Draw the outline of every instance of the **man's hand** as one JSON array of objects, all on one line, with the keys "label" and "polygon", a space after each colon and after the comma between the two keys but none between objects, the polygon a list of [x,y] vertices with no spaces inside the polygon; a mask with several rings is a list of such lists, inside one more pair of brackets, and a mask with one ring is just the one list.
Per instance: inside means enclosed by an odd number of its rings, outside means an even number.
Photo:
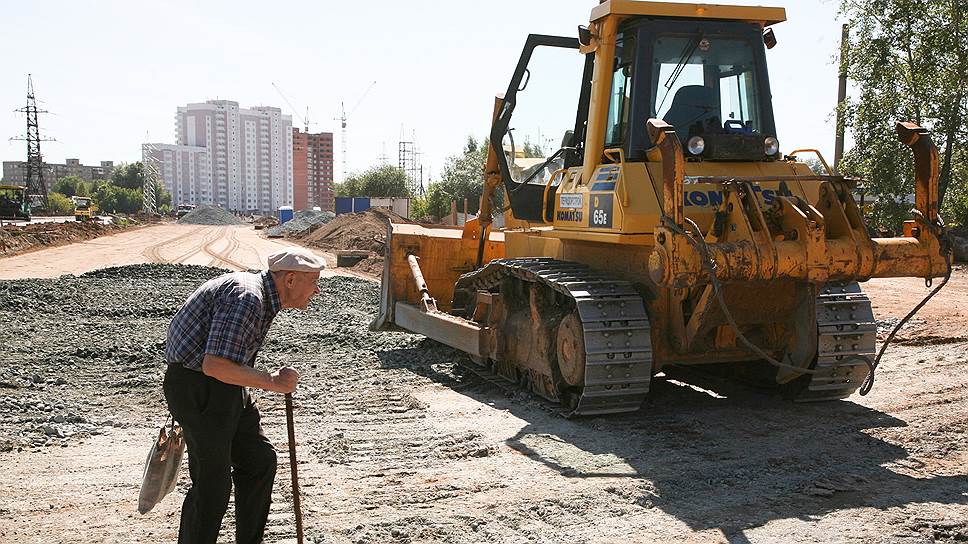
[{"label": "man's hand", "polygon": [[290,367],[283,367],[271,374],[272,387],[269,390],[284,394],[293,392],[296,388],[299,376],[297,371]]},{"label": "man's hand", "polygon": [[298,372],[291,367],[284,367],[271,374],[210,354],[206,354],[203,360],[202,369],[203,373],[225,383],[247,387],[252,387],[280,393],[290,393],[295,390],[298,380]]}]

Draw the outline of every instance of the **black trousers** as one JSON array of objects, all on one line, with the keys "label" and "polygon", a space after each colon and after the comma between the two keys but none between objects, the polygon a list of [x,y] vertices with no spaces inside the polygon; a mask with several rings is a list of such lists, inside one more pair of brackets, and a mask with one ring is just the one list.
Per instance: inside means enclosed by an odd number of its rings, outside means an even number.
[{"label": "black trousers", "polygon": [[182,544],[212,544],[216,542],[234,481],[236,509],[236,542],[240,544],[262,543],[271,499],[271,493],[277,465],[276,452],[262,431],[259,411],[245,388],[225,383],[179,365],[169,365],[164,382],[164,393],[174,419],[182,425],[186,441],[192,485],[185,498],[182,508],[178,542]]}]

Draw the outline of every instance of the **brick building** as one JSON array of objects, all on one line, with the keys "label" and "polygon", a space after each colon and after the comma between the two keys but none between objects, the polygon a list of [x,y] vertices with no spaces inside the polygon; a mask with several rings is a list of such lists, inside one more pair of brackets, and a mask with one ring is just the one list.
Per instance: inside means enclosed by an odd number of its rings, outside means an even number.
[{"label": "brick building", "polygon": [[328,132],[318,133],[305,133],[293,127],[293,207],[298,210],[311,208],[317,205],[324,211],[334,211],[333,164],[333,134]]}]

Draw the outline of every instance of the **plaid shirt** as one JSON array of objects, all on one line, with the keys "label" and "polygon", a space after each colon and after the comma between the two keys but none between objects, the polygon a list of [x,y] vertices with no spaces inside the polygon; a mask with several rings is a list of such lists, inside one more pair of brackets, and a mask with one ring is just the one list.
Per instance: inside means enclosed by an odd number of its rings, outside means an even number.
[{"label": "plaid shirt", "polygon": [[268,270],[260,273],[241,272],[226,274],[210,280],[197,289],[178,310],[169,326],[165,351],[165,359],[168,364],[179,364],[189,369],[200,371],[205,353],[214,355],[253,367],[256,355],[263,343],[273,319],[281,308],[280,298],[272,277]]}]

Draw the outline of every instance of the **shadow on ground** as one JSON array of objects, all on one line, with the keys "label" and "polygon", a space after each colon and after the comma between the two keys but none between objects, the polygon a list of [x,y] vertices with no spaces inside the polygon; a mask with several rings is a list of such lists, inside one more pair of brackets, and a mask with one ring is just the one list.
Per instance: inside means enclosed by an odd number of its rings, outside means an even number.
[{"label": "shadow on ground", "polygon": [[[385,368],[406,368],[479,401],[507,411],[527,423],[505,443],[514,450],[572,479],[616,478],[631,481],[637,504],[659,508],[697,530],[718,529],[731,542],[748,542],[743,532],[775,520],[797,518],[806,520],[840,510],[868,507],[884,510],[914,503],[968,504],[968,477],[933,475],[902,446],[873,436],[877,434],[894,436],[907,422],[848,400],[798,405],[773,395],[714,378],[690,375],[688,380],[656,377],[645,405],[637,413],[604,417],[564,419],[553,406],[521,393],[508,393],[468,369],[451,364],[463,356],[427,341],[421,348],[377,352]],[[439,355],[429,358],[424,347],[430,347]]]}]

